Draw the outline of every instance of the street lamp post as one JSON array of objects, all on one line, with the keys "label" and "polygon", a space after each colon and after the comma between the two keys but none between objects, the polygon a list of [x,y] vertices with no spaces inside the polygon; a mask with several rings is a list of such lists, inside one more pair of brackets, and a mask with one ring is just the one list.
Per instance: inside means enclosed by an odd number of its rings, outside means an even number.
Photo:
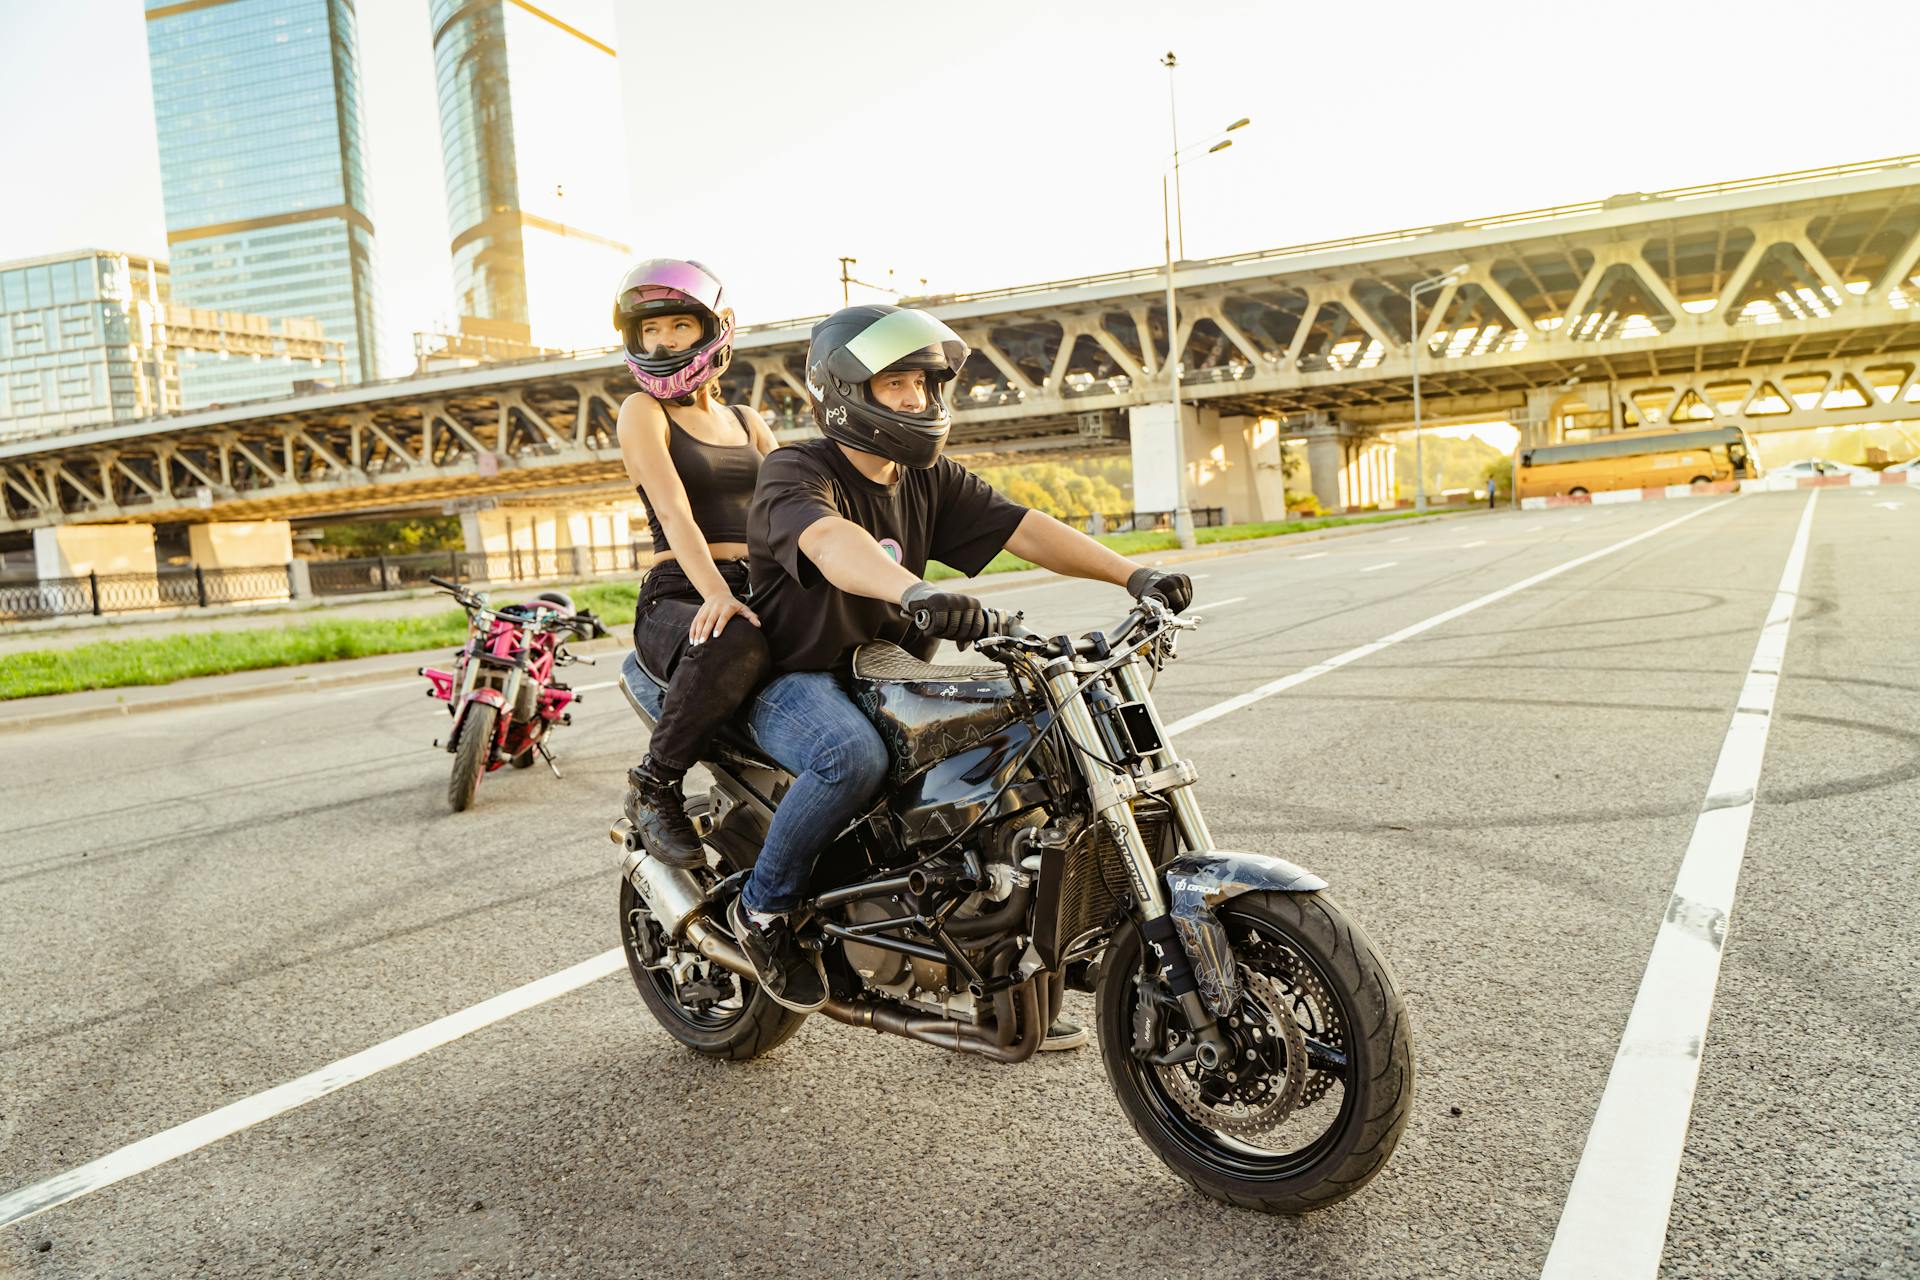
[{"label": "street lamp post", "polygon": [[1466,269],[1464,264],[1438,276],[1419,281],[1409,287],[1410,337],[1409,355],[1412,372],[1412,387],[1416,452],[1416,512],[1423,512],[1428,508],[1425,481],[1420,378],[1421,329],[1416,299],[1421,294],[1456,283]]},{"label": "street lamp post", "polygon": [[[1230,148],[1232,141],[1224,136],[1249,124],[1250,117],[1239,118],[1213,137],[1181,149],[1177,138],[1177,113],[1173,115],[1174,143],[1169,165],[1162,172],[1163,233],[1166,279],[1166,304],[1167,368],[1172,416],[1176,489],[1174,529],[1179,547],[1192,550],[1197,544],[1187,490],[1187,471],[1183,415],[1180,394],[1180,361],[1174,268],[1174,209],[1169,198],[1169,178],[1175,181],[1174,201],[1178,200],[1177,179],[1180,156],[1205,144],[1209,155]],[[1178,63],[1170,51],[1161,61],[1169,70],[1170,108],[1172,104],[1172,70]],[[1142,334],[1143,351],[1149,335]]]}]

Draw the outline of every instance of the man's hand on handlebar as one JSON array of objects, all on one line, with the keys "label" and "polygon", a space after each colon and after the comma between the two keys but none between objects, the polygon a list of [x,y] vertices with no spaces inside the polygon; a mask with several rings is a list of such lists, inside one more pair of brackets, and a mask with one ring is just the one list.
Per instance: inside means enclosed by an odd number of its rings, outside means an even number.
[{"label": "man's hand on handlebar", "polygon": [[921,580],[903,594],[899,603],[917,629],[928,636],[953,641],[963,646],[1000,630],[1002,625],[1001,615],[974,597],[960,593],[943,591]]},{"label": "man's hand on handlebar", "polygon": [[1129,592],[1137,601],[1150,596],[1156,599],[1171,612],[1177,614],[1185,610],[1192,601],[1192,581],[1185,573],[1167,572],[1143,566],[1130,576],[1126,585]]}]

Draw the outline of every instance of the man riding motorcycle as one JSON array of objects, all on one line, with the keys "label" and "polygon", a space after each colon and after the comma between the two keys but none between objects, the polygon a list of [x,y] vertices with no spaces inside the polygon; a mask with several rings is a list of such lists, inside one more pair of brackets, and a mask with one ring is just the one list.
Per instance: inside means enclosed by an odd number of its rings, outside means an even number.
[{"label": "man riding motorcycle", "polygon": [[943,453],[951,423],[942,388],[961,370],[970,349],[948,326],[926,312],[880,304],[843,308],[814,327],[807,359],[807,381],[821,438],[783,447],[765,459],[749,516],[750,577],[776,671],[751,704],[749,720],[756,741],[796,779],[779,806],[752,872],[729,909],[730,926],[769,997],[793,1011],[813,1012],[829,998],[820,954],[798,944],[789,913],[803,901],[815,860],[835,834],[874,800],[886,777],[890,758],[878,732],[845,691],[845,668],[858,645],[884,639],[927,658],[940,639],[966,644],[988,634],[995,622],[991,610],[974,596],[939,589],[922,578],[930,559],[975,575],[1003,548],[1056,573],[1112,583],[1180,612],[1192,599],[1188,576],[1140,566],[1050,516],[1010,502]]}]

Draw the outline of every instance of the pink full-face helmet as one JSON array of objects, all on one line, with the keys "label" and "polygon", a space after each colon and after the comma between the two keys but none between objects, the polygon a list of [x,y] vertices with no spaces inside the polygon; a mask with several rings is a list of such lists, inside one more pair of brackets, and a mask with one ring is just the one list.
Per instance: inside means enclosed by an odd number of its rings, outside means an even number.
[{"label": "pink full-face helmet", "polygon": [[[731,311],[723,307],[723,285],[701,264],[691,260],[655,259],[640,263],[628,271],[619,285],[613,309],[613,323],[622,335],[625,361],[640,387],[655,399],[680,404],[690,403],[697,389],[721,375],[730,361],[734,324]],[[642,349],[639,335],[642,321],[648,316],[690,314],[702,322],[701,340],[686,350],[676,352],[659,345],[649,352]]]}]

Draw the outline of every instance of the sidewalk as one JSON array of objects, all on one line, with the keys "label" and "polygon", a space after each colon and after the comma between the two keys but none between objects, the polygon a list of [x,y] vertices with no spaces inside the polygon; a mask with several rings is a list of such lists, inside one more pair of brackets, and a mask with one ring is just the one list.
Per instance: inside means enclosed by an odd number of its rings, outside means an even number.
[{"label": "sidewalk", "polygon": [[[128,686],[0,701],[0,734],[42,726],[312,689],[322,690],[414,676],[417,667],[449,660],[451,645],[428,650],[191,678],[162,685]],[[1381,524],[1354,525],[1135,556],[1140,563],[1160,567],[1362,534],[1471,513],[1462,512],[1412,518]],[[941,585],[984,597],[1055,577],[1048,570],[1036,569],[965,579],[943,579]],[[426,598],[345,605],[329,616],[391,616],[400,611],[429,612],[452,606],[434,592]],[[603,640],[568,646],[585,656],[625,653],[631,619],[605,619],[613,634]],[[259,614],[192,620],[197,623],[259,624]],[[601,679],[613,678],[618,666],[603,661]],[[214,625],[191,627],[195,631],[232,629]],[[576,669],[570,679],[580,683],[589,679]],[[83,631],[84,639],[104,638],[96,631]],[[47,644],[15,647],[67,647]]]}]

